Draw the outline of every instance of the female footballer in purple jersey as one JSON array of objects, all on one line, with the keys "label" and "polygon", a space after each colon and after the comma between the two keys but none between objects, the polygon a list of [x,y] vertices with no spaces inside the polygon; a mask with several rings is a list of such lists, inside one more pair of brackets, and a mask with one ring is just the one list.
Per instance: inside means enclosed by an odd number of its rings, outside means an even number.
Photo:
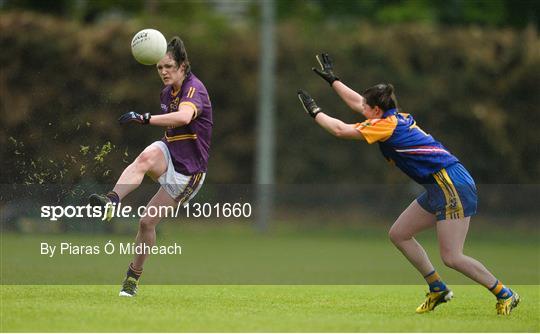
[{"label": "female footballer in purple jersey", "polygon": [[371,144],[377,142],[383,156],[414,180],[425,187],[426,191],[411,203],[396,220],[389,232],[390,239],[427,281],[430,290],[425,301],[416,309],[417,314],[431,311],[439,304],[449,301],[453,295],[452,291],[447,287],[435,270],[422,246],[413,237],[421,231],[429,228],[436,227],[442,260],[449,267],[458,271],[489,289],[497,298],[496,309],[498,314],[507,316],[518,304],[520,299],[518,294],[506,287],[478,261],[463,254],[463,248],[469,225],[470,217],[476,213],[477,196],[474,181],[462,164],[439,142],[419,128],[411,115],[398,112],[396,98],[391,84],[380,84],[367,89],[361,95],[345,85],[333,74],[333,64],[327,53],[316,57],[322,69],[312,68],[318,75],[328,82],[340,97],[352,110],[362,114],[368,120],[355,124],[347,124],[322,112],[313,99],[304,91],[300,90],[298,96],[306,112],[313,117],[320,126],[335,136],[344,139],[364,140]]},{"label": "female footballer in purple jersey", "polygon": [[[108,218],[112,218],[112,204],[117,204],[126,196],[140,185],[146,174],[161,184],[160,188],[147,205],[147,207],[174,207],[178,205],[185,205],[196,195],[203,183],[206,174],[212,128],[212,109],[207,90],[201,81],[192,73],[186,50],[182,40],[175,36],[168,44],[166,55],[157,64],[157,71],[165,86],[161,93],[161,112],[155,116],[149,113],[141,114],[132,111],[123,115],[118,119],[121,124],[134,123],[144,125],[152,125],[165,128],[165,133],[162,139],[151,144],[124,170],[112,191],[105,195],[94,194],[89,197],[92,205],[104,207]],[[148,254],[136,254],[130,264],[119,296],[133,297],[137,292],[138,282],[143,270],[143,265]],[[146,216],[140,219],[138,233],[136,237],[136,244],[150,247],[155,244],[156,236],[155,228],[162,218]]]}]

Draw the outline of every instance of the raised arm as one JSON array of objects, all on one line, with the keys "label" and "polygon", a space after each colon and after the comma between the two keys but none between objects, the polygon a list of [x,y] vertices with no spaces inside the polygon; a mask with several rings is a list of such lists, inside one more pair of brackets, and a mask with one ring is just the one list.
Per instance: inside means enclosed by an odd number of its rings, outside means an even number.
[{"label": "raised arm", "polygon": [[329,116],[322,112],[322,110],[308,93],[300,89],[297,94],[300,101],[304,109],[309,115],[313,117],[318,124],[327,131],[338,138],[356,140],[365,140],[363,136],[356,128],[354,124],[347,124],[340,120]]},{"label": "raised arm", "polygon": [[363,111],[364,99],[361,95],[344,84],[340,80],[333,72],[333,61],[327,53],[323,53],[320,55],[316,55],[316,58],[321,68],[320,70],[316,68],[312,68],[313,71],[323,79],[328,82],[340,97],[350,108],[356,112],[360,113]]},{"label": "raised arm", "polygon": [[364,101],[364,97],[359,94],[340,81],[335,81],[332,85],[332,87],[344,102],[354,111],[359,113],[363,112]]}]

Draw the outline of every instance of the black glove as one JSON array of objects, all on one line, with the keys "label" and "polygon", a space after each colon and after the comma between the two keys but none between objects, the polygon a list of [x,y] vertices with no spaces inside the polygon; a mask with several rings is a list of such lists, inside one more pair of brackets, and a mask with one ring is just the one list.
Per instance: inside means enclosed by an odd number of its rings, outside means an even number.
[{"label": "black glove", "polygon": [[334,81],[338,80],[339,82],[339,78],[333,73],[333,64],[332,60],[327,53],[323,53],[320,55],[316,55],[316,58],[319,63],[321,67],[321,70],[320,70],[316,68],[312,68],[313,71],[320,76],[331,85]]},{"label": "black glove", "polygon": [[133,111],[123,114],[117,121],[121,124],[126,124],[132,122],[134,122],[140,124],[148,124],[150,120],[151,116],[150,113],[146,113],[142,115]]},{"label": "black glove", "polygon": [[297,91],[298,98],[299,98],[304,109],[308,114],[314,118],[315,118],[318,113],[322,111],[322,109],[316,105],[316,104],[313,98],[306,92],[302,90]]}]

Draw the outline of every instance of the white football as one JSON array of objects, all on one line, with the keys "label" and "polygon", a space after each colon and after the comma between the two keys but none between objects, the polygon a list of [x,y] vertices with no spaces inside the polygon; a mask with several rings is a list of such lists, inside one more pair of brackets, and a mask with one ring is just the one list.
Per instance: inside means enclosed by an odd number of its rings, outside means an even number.
[{"label": "white football", "polygon": [[146,65],[153,65],[157,63],[165,56],[167,48],[167,43],[165,38],[162,33],[154,29],[144,29],[135,34],[132,40],[131,45],[132,54],[139,63]]}]

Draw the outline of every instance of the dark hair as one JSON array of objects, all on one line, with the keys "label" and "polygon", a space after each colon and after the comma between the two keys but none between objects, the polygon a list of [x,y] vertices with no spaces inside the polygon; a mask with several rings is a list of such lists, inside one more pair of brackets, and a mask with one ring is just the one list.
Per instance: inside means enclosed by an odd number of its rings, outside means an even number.
[{"label": "dark hair", "polygon": [[365,90],[362,94],[366,100],[366,103],[372,108],[378,106],[385,112],[389,110],[397,107],[397,100],[394,93],[394,87],[390,84],[378,84]]},{"label": "dark hair", "polygon": [[167,46],[167,53],[171,53],[172,58],[178,63],[179,67],[182,63],[185,64],[185,72],[186,74],[190,73],[191,69],[190,64],[185,46],[182,40],[178,36],[174,36],[169,42]]}]

